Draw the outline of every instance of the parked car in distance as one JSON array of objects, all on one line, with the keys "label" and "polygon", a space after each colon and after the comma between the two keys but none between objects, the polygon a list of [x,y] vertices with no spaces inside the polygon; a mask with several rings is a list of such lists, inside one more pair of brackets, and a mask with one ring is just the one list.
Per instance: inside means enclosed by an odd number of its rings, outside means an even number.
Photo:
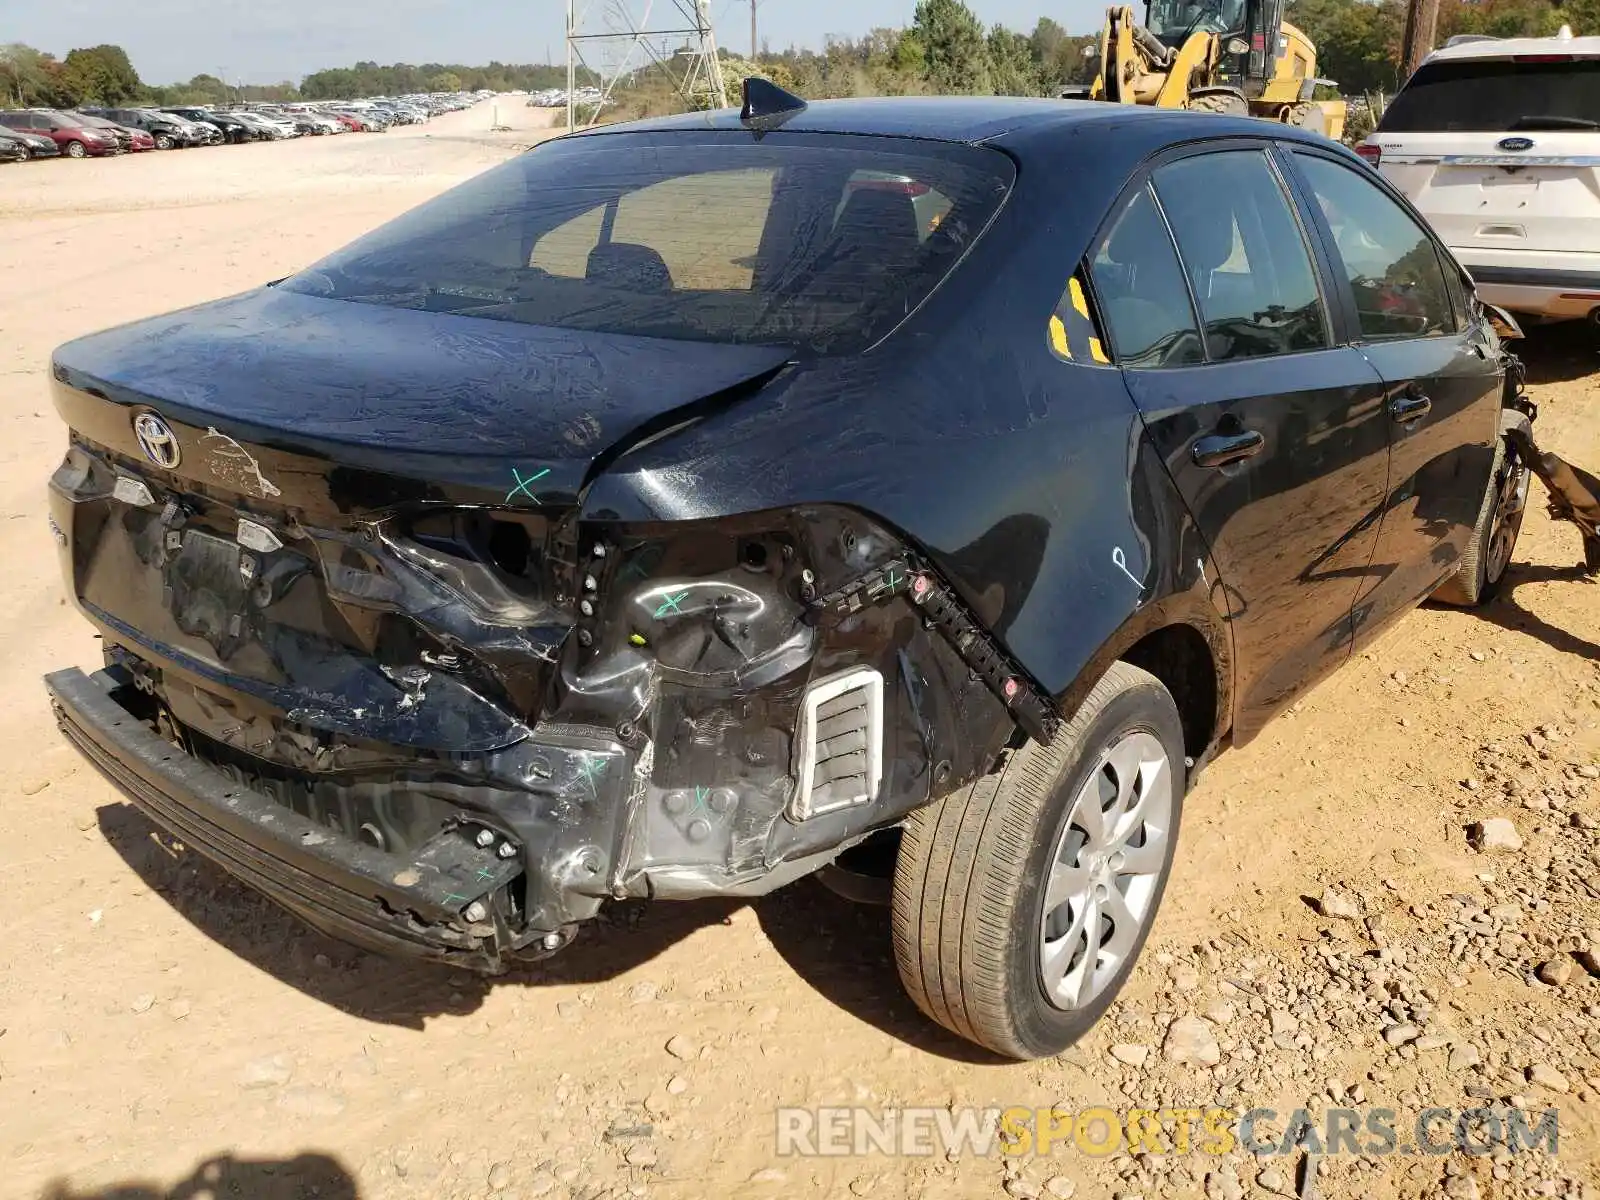
[{"label": "parked car in distance", "polygon": [[122,125],[109,119],[79,110],[64,110],[71,116],[89,127],[100,129],[116,139],[120,150],[127,152],[150,150],[154,148],[153,139],[144,131]]},{"label": "parked car in distance", "polygon": [[22,152],[14,161],[25,161],[31,159],[58,157],[61,152],[55,141],[41,132],[31,129],[23,129],[0,125],[0,137],[17,144]]},{"label": "parked car in distance", "polygon": [[239,144],[252,139],[254,135],[247,125],[230,113],[219,112],[196,106],[169,106],[158,111],[175,115],[200,125],[216,128],[223,141],[232,144]]},{"label": "parked car in distance", "polygon": [[390,126],[390,122],[384,115],[373,109],[340,109],[334,111],[337,116],[355,121],[359,129],[365,132],[385,132]]},{"label": "parked car in distance", "polygon": [[1576,37],[1565,26],[1556,37],[1461,40],[1432,53],[1396,95],[1359,152],[1409,197],[1471,274],[1483,299],[1515,312],[1549,320],[1585,318],[1600,322],[1600,36]]},{"label": "parked car in distance", "polygon": [[319,136],[336,131],[343,132],[342,126],[331,118],[305,106],[294,106],[282,110],[282,114],[285,118],[294,122],[303,133]]},{"label": "parked car in distance", "polygon": [[266,109],[257,109],[252,114],[256,120],[266,123],[277,132],[280,137],[291,138],[301,136],[301,131],[298,125],[276,110]]},{"label": "parked car in distance", "polygon": [[0,125],[45,135],[53,140],[62,154],[74,158],[120,154],[121,148],[118,139],[107,131],[85,125],[80,118],[55,110],[40,108],[38,109],[0,111]]},{"label": "parked car in distance", "polygon": [[1508,355],[1463,270],[1402,195],[1348,150],[1299,128],[1203,113],[1025,99],[948,97],[805,103],[768,87],[752,89],[758,123],[722,111],[620,125],[540,144],[275,285],[65,343],[52,358],[53,402],[72,433],[49,495],[68,590],[103,640],[104,669],[46,680],[61,728],[159,824],[319,928],[373,948],[490,971],[561,950],[610,899],[760,895],[872,846],[893,861],[892,938],[904,986],[930,1018],[1004,1056],[1055,1055],[1098,1020],[1133,969],[1171,874],[1186,787],[1223,744],[1240,742],[1428,596],[1470,605],[1492,593],[1513,550],[1528,476],[1506,449]]},{"label": "parked car in distance", "polygon": [[172,118],[183,123],[188,130],[195,145],[219,145],[225,140],[220,128],[209,122],[194,120],[167,112]]},{"label": "parked car in distance", "polygon": [[292,130],[264,119],[260,114],[241,110],[232,110],[227,113],[228,117],[244,125],[251,138],[262,141],[282,139],[290,135]]},{"label": "parked car in distance", "polygon": [[423,123],[425,119],[422,114],[409,106],[394,103],[378,104],[376,109],[389,118],[392,124],[399,124],[406,125]]},{"label": "parked car in distance", "polygon": [[191,123],[180,117],[152,109],[117,107],[95,107],[84,110],[94,115],[113,121],[128,128],[141,130],[149,135],[156,149],[165,150],[196,144],[197,134]]}]

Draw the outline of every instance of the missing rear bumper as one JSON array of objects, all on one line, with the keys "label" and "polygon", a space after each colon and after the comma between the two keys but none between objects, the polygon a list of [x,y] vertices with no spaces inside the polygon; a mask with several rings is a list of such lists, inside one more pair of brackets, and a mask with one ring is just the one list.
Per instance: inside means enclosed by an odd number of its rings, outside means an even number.
[{"label": "missing rear bumper", "polygon": [[[184,753],[154,732],[114,698],[119,681],[107,671],[91,676],[70,668],[45,679],[60,728],[82,753],[160,827],[323,932],[376,951],[434,960],[488,972],[500,971],[513,944],[494,898],[522,869],[467,837],[440,835],[409,859],[391,854],[324,827]],[[568,928],[520,939],[534,955],[556,949],[572,938]]]}]

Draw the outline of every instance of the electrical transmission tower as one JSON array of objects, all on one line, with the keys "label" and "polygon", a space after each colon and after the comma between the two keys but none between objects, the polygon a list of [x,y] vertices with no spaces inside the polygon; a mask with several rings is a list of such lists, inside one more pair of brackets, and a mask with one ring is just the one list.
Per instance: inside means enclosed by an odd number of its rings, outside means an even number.
[{"label": "electrical transmission tower", "polygon": [[[639,72],[654,69],[662,75],[691,109],[723,108],[728,102],[710,11],[710,0],[566,0],[567,30],[567,130],[592,124],[609,101],[616,86],[633,80]],[[579,66],[598,77],[599,98],[583,120],[577,111],[586,104],[574,100]]]}]

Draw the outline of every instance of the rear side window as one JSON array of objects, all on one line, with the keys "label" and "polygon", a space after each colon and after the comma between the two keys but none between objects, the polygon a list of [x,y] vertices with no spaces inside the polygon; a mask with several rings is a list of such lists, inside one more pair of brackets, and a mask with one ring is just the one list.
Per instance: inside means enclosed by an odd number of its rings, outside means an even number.
[{"label": "rear side window", "polygon": [[1262,151],[1249,150],[1204,154],[1170,163],[1154,172],[1155,189],[1172,230],[1203,321],[1208,359],[1218,361],[1299,352],[1328,347],[1330,339],[1311,257],[1288,198]]},{"label": "rear side window", "polygon": [[1388,106],[1378,126],[1378,132],[1393,133],[1439,131],[1600,130],[1600,60],[1539,61],[1538,56],[1524,56],[1519,60],[1463,60],[1434,62],[1421,67]]},{"label": "rear side window", "polygon": [[703,341],[787,344],[819,354],[849,353],[878,341],[921,303],[976,241],[1009,192],[1015,173],[1008,156],[987,148],[898,138],[778,134],[753,143],[747,136],[607,134],[552,143],[480,176],[380,229],[281,285],[311,295],[556,327]]},{"label": "rear side window", "polygon": [[1180,265],[1169,234],[1147,186],[1134,194],[1116,218],[1090,266],[1095,293],[1119,365],[1132,369],[1175,367],[1204,361],[1199,334]]},{"label": "rear side window", "polygon": [[1456,328],[1449,291],[1434,242],[1418,223],[1364,174],[1323,158],[1296,152],[1295,159],[1334,237],[1338,258],[1353,290],[1361,334],[1366,340],[1393,340],[1453,332]]}]

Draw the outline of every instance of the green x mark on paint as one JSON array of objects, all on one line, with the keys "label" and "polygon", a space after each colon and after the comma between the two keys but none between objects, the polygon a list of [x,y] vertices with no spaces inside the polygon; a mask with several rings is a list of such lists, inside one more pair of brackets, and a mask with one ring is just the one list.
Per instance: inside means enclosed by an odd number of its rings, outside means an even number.
[{"label": "green x mark on paint", "polygon": [[682,614],[682,610],[679,606],[681,602],[690,592],[686,589],[675,595],[668,595],[653,614],[655,618],[660,618],[670,612]]},{"label": "green x mark on paint", "polygon": [[589,757],[583,760],[579,765],[579,774],[586,782],[592,795],[597,794],[595,779],[604,772],[606,765],[606,759]]},{"label": "green x mark on paint", "polygon": [[531,485],[550,473],[550,468],[545,468],[525,479],[520,474],[516,468],[512,468],[512,472],[516,486],[507,493],[504,501],[508,502],[520,495],[524,495],[537,507],[540,503],[531,490]]}]

